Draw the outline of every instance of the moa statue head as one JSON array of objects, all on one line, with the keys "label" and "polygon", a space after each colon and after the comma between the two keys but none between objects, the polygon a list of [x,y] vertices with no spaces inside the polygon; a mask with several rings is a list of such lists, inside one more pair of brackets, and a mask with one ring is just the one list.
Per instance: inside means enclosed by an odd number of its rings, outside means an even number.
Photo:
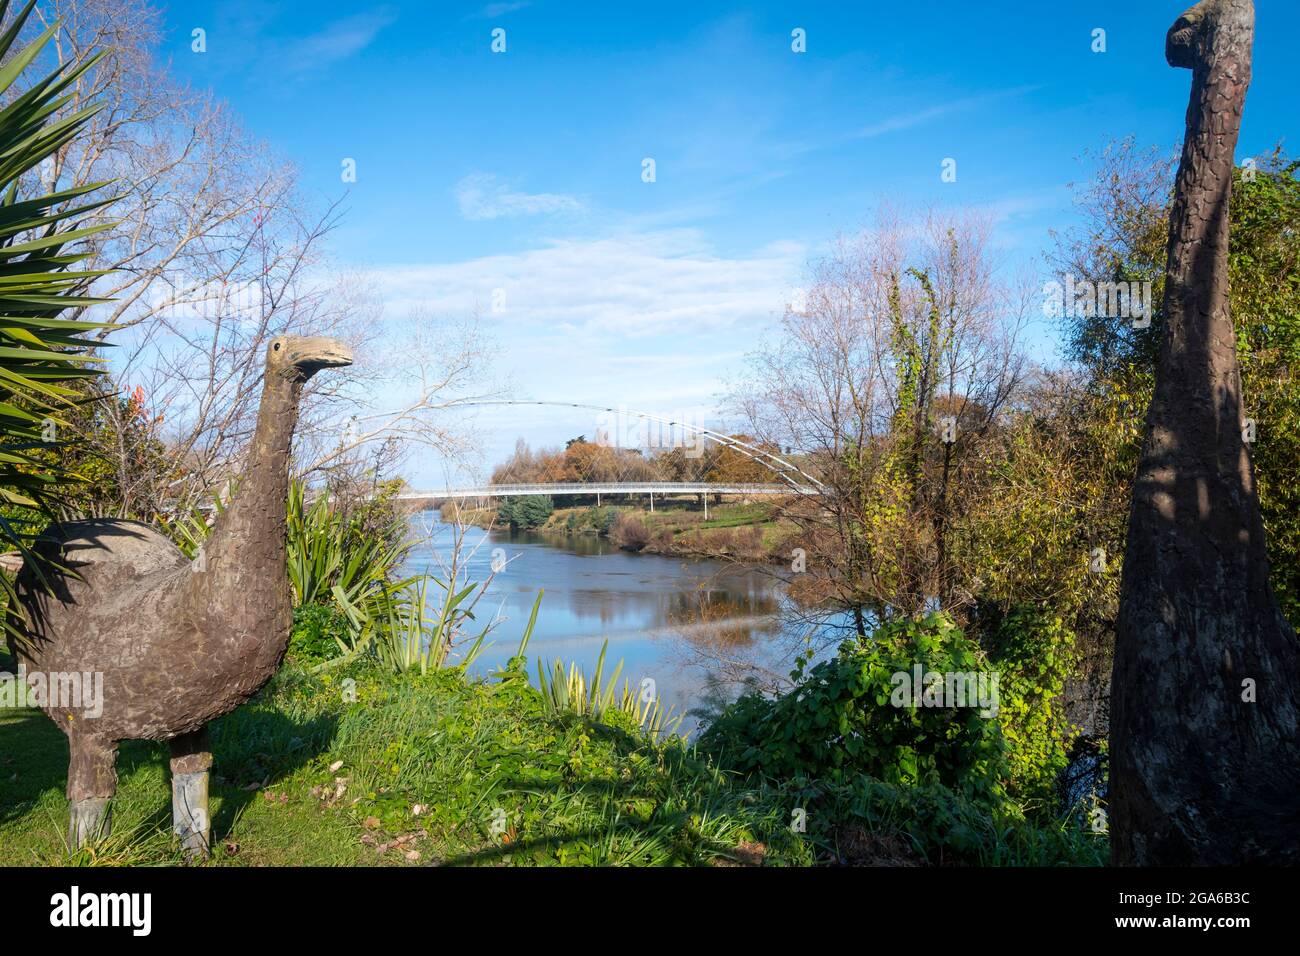
[{"label": "moa statue head", "polygon": [[[1202,0],[1179,15],[1166,34],[1166,58],[1169,65],[1178,68],[1195,69],[1209,59],[1211,51],[1217,47],[1221,50],[1244,62],[1244,80],[1249,81],[1249,38],[1253,30],[1254,10],[1251,0]],[[1247,49],[1240,49],[1244,43]]]},{"label": "moa statue head", "polygon": [[266,370],[268,374],[278,374],[283,377],[305,381],[322,369],[348,366],[352,364],[352,351],[347,345],[337,340],[326,337],[284,335],[273,338],[267,348]]}]

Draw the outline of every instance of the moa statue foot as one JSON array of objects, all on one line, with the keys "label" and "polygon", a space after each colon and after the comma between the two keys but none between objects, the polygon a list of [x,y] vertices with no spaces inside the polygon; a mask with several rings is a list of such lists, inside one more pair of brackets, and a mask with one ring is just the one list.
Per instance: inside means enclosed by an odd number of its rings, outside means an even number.
[{"label": "moa statue foot", "polygon": [[173,794],[173,830],[186,856],[192,858],[206,858],[210,849],[210,819],[208,811],[208,771],[204,771],[175,773],[172,780]]},{"label": "moa statue foot", "polygon": [[207,857],[210,849],[209,773],[212,762],[206,727],[198,731],[178,736],[170,741],[173,800],[173,831],[187,857],[194,859]]},{"label": "moa statue foot", "polygon": [[74,850],[103,838],[111,832],[111,798],[90,797],[83,799],[70,801],[70,817],[68,835],[68,842],[70,849]]}]

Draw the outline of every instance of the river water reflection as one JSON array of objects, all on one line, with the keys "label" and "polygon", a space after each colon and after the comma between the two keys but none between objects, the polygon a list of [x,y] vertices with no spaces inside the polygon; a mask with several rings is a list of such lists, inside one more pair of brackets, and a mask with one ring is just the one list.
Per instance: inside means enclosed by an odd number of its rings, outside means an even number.
[{"label": "river water reflection", "polygon": [[[787,642],[780,640],[779,612],[783,584],[770,569],[735,566],[722,562],[627,553],[595,535],[560,535],[470,528],[462,550],[472,549],[467,580],[482,581],[489,575],[494,553],[508,560],[475,612],[484,623],[498,613],[506,620],[493,632],[492,644],[475,662],[470,673],[487,674],[499,669],[515,651],[538,588],[546,591],[528,651],[530,676],[536,682],[536,659],[574,661],[591,676],[603,642],[607,640],[606,673],[621,659],[625,676],[635,689],[649,677],[663,702],[681,712],[702,705],[717,688],[708,678],[720,672],[717,659],[752,660],[784,675]],[[455,528],[430,511],[412,518],[416,533],[428,540],[414,551],[407,566],[410,572],[438,570],[435,551],[449,558]]]}]

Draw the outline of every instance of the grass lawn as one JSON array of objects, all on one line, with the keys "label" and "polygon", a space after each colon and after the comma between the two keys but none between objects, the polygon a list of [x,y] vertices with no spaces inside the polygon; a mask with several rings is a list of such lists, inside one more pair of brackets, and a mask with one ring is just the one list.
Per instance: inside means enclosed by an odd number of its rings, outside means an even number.
[{"label": "grass lawn", "polygon": [[[356,701],[351,702],[342,676],[317,677],[293,670],[282,673],[259,698],[214,725],[211,794],[214,851],[210,865],[630,864],[651,865],[730,863],[768,852],[754,841],[760,831],[774,831],[785,862],[812,862],[812,848],[782,828],[778,808],[763,805],[678,745],[658,746],[626,728],[543,712],[540,697],[520,676],[492,683],[467,682],[455,671],[399,678],[354,670]],[[170,800],[166,745],[135,741],[122,745],[113,835],[101,845],[70,856],[65,849],[67,739],[37,710],[0,711],[0,864],[162,864],[182,862],[169,844]]]},{"label": "grass lawn", "polygon": [[[838,788],[808,780],[752,781],[720,769],[679,740],[650,741],[620,712],[596,720],[549,711],[519,669],[509,670],[489,681],[467,680],[458,670],[396,676],[357,664],[349,670],[316,675],[288,666],[258,697],[213,725],[212,866],[359,865],[807,865],[817,863],[1098,864],[1106,846],[1066,824],[993,816],[938,788],[900,790],[866,778]],[[166,745],[127,741],[120,750],[113,834],[98,845],[68,855],[64,842],[67,741],[48,718],[33,710],[0,710],[0,865],[183,865],[172,845]]]},{"label": "grass lawn", "polygon": [[[43,713],[27,710],[0,710],[0,865],[181,863],[181,857],[170,848],[171,811],[167,745],[148,741],[128,741],[122,745],[117,764],[119,784],[113,807],[114,834],[99,847],[70,856],[66,849],[67,804],[64,793],[68,755],[67,739]],[[245,747],[232,748],[226,739],[218,743],[210,797],[215,847],[214,865],[347,865],[387,862],[359,840],[363,828],[347,815],[330,812],[309,794],[318,773],[312,753],[328,735],[308,733],[309,739],[292,748],[284,747],[266,763],[277,768],[265,789],[252,789],[256,757]],[[292,731],[290,724],[259,708],[253,719],[232,721],[259,729],[262,741]],[[240,767],[241,775],[232,780],[221,774]]]}]

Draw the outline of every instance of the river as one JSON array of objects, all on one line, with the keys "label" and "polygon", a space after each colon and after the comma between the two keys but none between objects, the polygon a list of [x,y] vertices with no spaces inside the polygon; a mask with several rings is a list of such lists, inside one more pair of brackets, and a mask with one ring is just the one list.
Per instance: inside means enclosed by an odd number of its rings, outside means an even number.
[{"label": "river", "polygon": [[[591,678],[603,643],[608,640],[605,674],[622,660],[624,677],[638,690],[648,678],[662,703],[680,714],[736,694],[739,685],[715,680],[735,673],[735,662],[753,663],[784,676],[789,642],[782,640],[778,617],[783,585],[771,569],[621,551],[603,537],[469,528],[461,552],[470,552],[466,581],[484,581],[494,563],[506,562],[475,611],[481,623],[499,617],[490,645],[471,666],[470,673],[492,674],[514,653],[539,588],[545,592],[528,650],[530,678],[536,683],[536,660],[575,662]],[[434,511],[412,517],[413,531],[424,541],[412,552],[407,571],[438,573],[438,555],[448,559],[455,539],[454,528]],[[688,716],[681,728],[688,731],[696,722]]]}]

